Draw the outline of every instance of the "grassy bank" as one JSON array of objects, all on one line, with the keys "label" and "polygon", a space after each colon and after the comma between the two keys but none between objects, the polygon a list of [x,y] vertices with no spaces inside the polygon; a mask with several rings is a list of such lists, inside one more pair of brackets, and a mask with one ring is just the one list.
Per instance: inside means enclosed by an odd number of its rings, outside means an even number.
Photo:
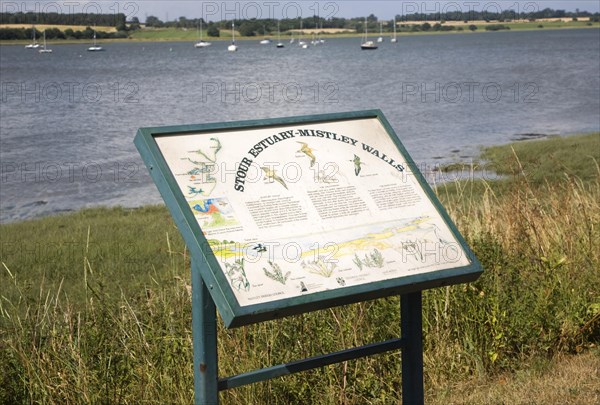
[{"label": "grassy bank", "polygon": [[[458,403],[597,404],[599,399],[600,287],[600,134],[520,143],[485,150],[483,157],[499,171],[511,174],[501,181],[464,181],[452,186],[438,188],[438,194],[484,266],[485,274],[475,283],[424,292],[425,379],[427,403],[437,404]],[[176,229],[164,207],[147,207],[135,210],[99,209],[1,226],[0,283],[0,403],[189,403],[193,393],[189,257]],[[230,330],[218,327],[221,376],[398,336],[399,330],[399,299],[388,298]],[[401,397],[399,353],[389,353],[314,370],[221,393],[225,404],[396,404]],[[553,161],[555,170],[547,170],[546,161]]]},{"label": "grassy bank", "polygon": [[[499,24],[503,25],[514,31],[522,31],[585,28],[600,28],[600,22],[578,21],[512,22],[501,23],[491,21],[490,23],[482,22],[462,24],[458,23],[446,24],[462,30],[444,31],[408,31],[413,24],[407,24],[399,29],[398,36],[402,37],[416,35],[465,34],[472,34],[468,27],[474,24],[477,28],[476,33],[486,32],[486,27]],[[130,32],[130,37],[126,39],[105,39],[97,41],[103,43],[136,41],[143,42],[163,42],[170,41],[177,42],[198,41],[199,35],[197,30],[173,28],[145,28]],[[230,41],[232,33],[228,30],[221,30],[220,37],[208,37],[206,30],[203,30],[203,38],[212,42],[217,41]],[[323,33],[322,38],[342,38],[351,37],[358,38],[362,37],[363,33]],[[71,43],[89,43],[90,39],[75,40],[71,39],[51,40],[52,44]],[[24,45],[30,43],[30,40],[0,40],[0,44],[9,45]],[[246,40],[259,41],[263,36],[243,37],[236,32],[236,40]],[[291,38],[291,32],[281,32],[283,40]],[[68,28],[84,30],[85,26],[71,26]],[[62,29],[66,26],[42,26],[48,28],[56,27]],[[385,32],[383,37],[391,37],[391,33]],[[307,30],[306,38],[311,37]],[[270,37],[276,39],[276,33]],[[107,32],[112,28],[105,27]],[[372,37],[379,36],[375,32]],[[432,26],[437,22],[431,22]],[[298,34],[294,33],[296,39]],[[0,24],[0,28],[5,27]],[[42,29],[40,25],[38,29]]]}]

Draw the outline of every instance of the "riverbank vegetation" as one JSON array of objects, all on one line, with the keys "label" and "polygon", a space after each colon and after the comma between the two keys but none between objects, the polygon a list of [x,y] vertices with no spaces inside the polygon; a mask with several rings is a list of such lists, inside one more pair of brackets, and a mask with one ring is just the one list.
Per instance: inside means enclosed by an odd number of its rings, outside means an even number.
[{"label": "riverbank vegetation", "polygon": [[[432,404],[531,404],[597,404],[600,397],[600,172],[600,134],[523,142],[486,149],[480,159],[505,177],[497,180],[465,180],[437,187],[438,195],[486,270],[477,282],[424,292],[424,346],[426,401]],[[193,392],[189,255],[165,207],[146,207],[137,209],[101,208],[0,226],[0,391],[0,403],[190,403]],[[325,310],[227,331],[219,321],[219,373],[223,376],[399,336],[399,299],[389,298]],[[401,367],[399,353],[393,352],[326,367],[224,392],[220,396],[226,404],[396,404],[401,398]]]}]

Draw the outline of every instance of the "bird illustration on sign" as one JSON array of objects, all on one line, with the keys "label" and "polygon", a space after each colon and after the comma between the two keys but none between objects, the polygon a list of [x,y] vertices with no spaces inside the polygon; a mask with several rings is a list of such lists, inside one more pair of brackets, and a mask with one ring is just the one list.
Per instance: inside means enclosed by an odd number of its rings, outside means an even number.
[{"label": "bird illustration on sign", "polygon": [[361,165],[365,164],[363,162],[362,164],[360,157],[355,154],[353,160],[350,161],[354,163],[354,167],[355,175],[358,177],[361,171]]},{"label": "bird illustration on sign", "polygon": [[265,180],[269,181],[270,182],[277,181],[287,189],[289,189],[288,188],[284,180],[278,175],[277,174],[274,169],[268,168],[270,167],[261,166],[261,168],[265,174]]},{"label": "bird illustration on sign", "polygon": [[316,161],[316,157],[313,153],[313,149],[309,147],[307,143],[303,142],[299,142],[297,140],[297,143],[299,143],[303,146],[297,151],[300,152],[304,154],[311,159],[310,162],[310,167],[313,167]]}]

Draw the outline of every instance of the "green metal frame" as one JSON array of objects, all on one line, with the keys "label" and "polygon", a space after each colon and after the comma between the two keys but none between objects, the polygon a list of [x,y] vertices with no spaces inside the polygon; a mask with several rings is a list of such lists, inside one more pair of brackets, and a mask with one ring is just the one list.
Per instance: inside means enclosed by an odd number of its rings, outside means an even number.
[{"label": "green metal frame", "polygon": [[[476,280],[482,272],[481,265],[471,251],[393,130],[390,124],[379,109],[365,111],[270,119],[207,124],[148,128],[139,129],[134,141],[176,224],[180,231],[193,259],[202,263],[198,268],[204,282],[226,326],[235,327],[331,307],[394,295],[406,294],[431,288]],[[224,132],[232,130],[265,128],[283,125],[355,120],[377,118],[381,123],[411,169],[419,183],[471,261],[467,266],[386,280],[321,292],[242,307],[238,304],[232,289],[199,226],[156,142],[155,138],[189,134]]]},{"label": "green metal frame", "polygon": [[[404,405],[424,403],[422,336],[422,290],[426,289],[475,280],[483,272],[480,264],[460,234],[380,110],[366,111],[251,121],[139,129],[134,141],[174,220],[181,232],[191,255],[192,305],[192,320],[194,355],[194,387],[196,404],[218,404],[220,391],[281,376],[388,351],[402,349],[402,395]],[[404,158],[419,183],[471,261],[467,266],[377,282],[244,307],[240,307],[225,276],[155,141],[155,137],[223,131],[304,123],[342,121],[377,117]],[[216,311],[217,307],[227,327],[234,327],[281,317],[391,295],[401,295],[401,325],[402,337],[261,369],[225,378],[218,378],[217,331]]]}]

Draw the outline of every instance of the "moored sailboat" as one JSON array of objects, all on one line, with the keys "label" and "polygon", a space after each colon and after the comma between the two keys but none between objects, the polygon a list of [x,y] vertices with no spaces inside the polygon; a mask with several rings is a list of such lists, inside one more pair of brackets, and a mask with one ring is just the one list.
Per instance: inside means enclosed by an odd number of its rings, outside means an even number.
[{"label": "moored sailboat", "polygon": [[233,52],[237,51],[238,48],[236,44],[235,43],[235,26],[233,21],[232,24],[232,42],[228,47],[228,51]]},{"label": "moored sailboat", "polygon": [[87,48],[87,51],[93,52],[104,51],[104,48],[96,44],[96,30],[94,27],[93,41],[93,45]]},{"label": "moored sailboat", "polygon": [[203,40],[202,35],[202,19],[200,19],[199,36],[200,38],[198,42],[194,44],[194,47],[197,48],[204,48],[212,45],[211,43]]},{"label": "moored sailboat", "polygon": [[25,46],[25,49],[35,49],[39,48],[39,44],[36,41],[36,30],[34,24],[32,27],[32,35],[33,39],[32,43]]},{"label": "moored sailboat", "polygon": [[263,24],[263,28],[264,38],[259,43],[262,45],[266,45],[271,43],[272,42],[270,38],[267,37],[266,28]]},{"label": "moored sailboat", "polygon": [[395,18],[394,17],[393,24],[393,37],[390,41],[390,42],[395,43],[397,42],[396,22]]},{"label": "moored sailboat", "polygon": [[281,41],[280,29],[280,25],[279,20],[277,24],[278,42],[276,46],[278,48],[284,48],[284,45]]},{"label": "moored sailboat", "polygon": [[364,50],[375,50],[379,47],[373,42],[374,41],[368,40],[368,38],[367,19],[365,17],[365,30],[363,38],[363,42],[361,44],[361,49]]},{"label": "moored sailboat", "polygon": [[37,52],[42,53],[51,53],[53,52],[52,49],[48,49],[47,47],[46,40],[46,32],[44,29],[43,36],[43,47]]},{"label": "moored sailboat", "polygon": [[298,44],[302,49],[306,49],[309,47],[307,42],[306,42],[302,39],[303,29],[303,23],[301,18],[300,23],[300,35]]}]

